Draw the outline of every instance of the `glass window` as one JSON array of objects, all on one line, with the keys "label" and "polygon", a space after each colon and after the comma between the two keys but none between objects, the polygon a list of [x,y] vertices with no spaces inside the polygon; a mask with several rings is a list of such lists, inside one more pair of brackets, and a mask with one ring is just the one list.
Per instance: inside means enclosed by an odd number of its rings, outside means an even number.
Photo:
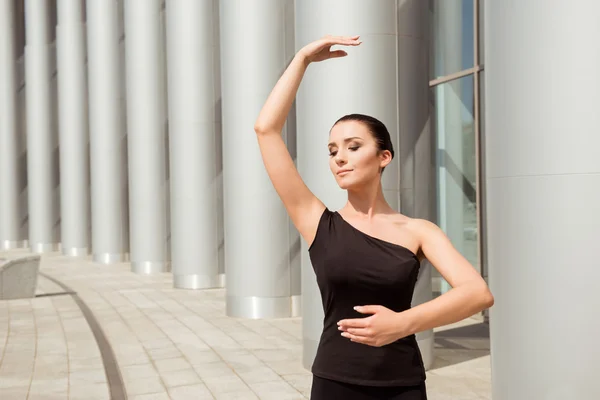
[{"label": "glass window", "polygon": [[481,66],[484,62],[484,53],[485,49],[484,42],[484,34],[485,30],[484,23],[484,11],[485,3],[483,0],[479,0],[478,3],[479,13],[478,17],[479,31],[479,65]]},{"label": "glass window", "polygon": [[[477,225],[476,192],[477,188],[476,175],[476,155],[473,110],[474,100],[473,89],[474,77],[471,75],[433,87],[435,99],[436,158],[438,201],[438,224],[461,254],[478,270],[480,270]],[[439,277],[441,283],[439,289],[442,294],[451,287]]]},{"label": "glass window", "polygon": [[474,67],[474,0],[433,0],[431,14],[432,44],[431,49],[431,64],[430,79],[434,79]]},{"label": "glass window", "polygon": [[[487,237],[486,224],[487,222],[485,218],[486,212],[485,206],[486,204],[486,179],[480,179],[479,188],[481,194],[480,199],[480,205],[481,209],[479,213],[480,220],[480,236],[482,244],[480,259],[481,267],[481,275],[487,280],[488,276],[487,257]],[[483,117],[485,114],[485,102],[483,101],[485,94],[485,72],[483,69],[479,74],[479,106],[480,104],[479,113],[480,144],[479,145],[480,149],[485,149],[485,120]],[[485,163],[483,161],[482,155],[480,155],[481,160],[479,165],[480,171],[480,177],[485,177],[486,173]]]}]

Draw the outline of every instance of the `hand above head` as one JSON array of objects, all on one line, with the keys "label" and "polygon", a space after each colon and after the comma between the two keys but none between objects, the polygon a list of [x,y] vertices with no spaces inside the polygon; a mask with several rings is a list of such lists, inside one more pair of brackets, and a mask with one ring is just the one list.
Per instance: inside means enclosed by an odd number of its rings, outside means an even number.
[{"label": "hand above head", "polygon": [[380,347],[396,341],[408,335],[405,328],[406,324],[401,321],[401,313],[397,313],[383,306],[376,305],[374,306],[363,306],[355,307],[355,310],[363,314],[372,314],[371,316],[363,318],[349,319],[342,320],[338,322],[338,329],[343,332],[340,334],[351,341],[376,347]]},{"label": "hand above head", "polygon": [[343,57],[347,55],[346,51],[340,50],[331,51],[331,47],[335,45],[352,46],[357,46],[363,43],[359,40],[359,36],[353,36],[349,37],[345,36],[335,36],[327,35],[322,38],[308,44],[301,49],[298,54],[303,56],[308,63],[313,62],[318,62],[333,58]]}]

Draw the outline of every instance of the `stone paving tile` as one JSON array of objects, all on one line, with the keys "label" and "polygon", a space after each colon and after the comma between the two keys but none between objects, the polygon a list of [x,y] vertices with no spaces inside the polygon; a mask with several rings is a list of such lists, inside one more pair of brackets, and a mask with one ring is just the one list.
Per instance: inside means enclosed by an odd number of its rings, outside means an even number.
[{"label": "stone paving tile", "polygon": [[215,398],[218,400],[250,400],[259,399],[254,392],[253,392],[248,389],[248,390],[237,392],[217,393]]},{"label": "stone paving tile", "polygon": [[130,400],[171,400],[171,398],[167,392],[160,392],[158,393],[148,394],[129,397]]},{"label": "stone paving tile", "polygon": [[102,359],[99,355],[97,357],[85,358],[71,358],[71,354],[69,354],[69,370],[72,372],[76,371],[83,370],[98,368],[102,368],[104,367]]},{"label": "stone paving tile", "polygon": [[260,383],[271,382],[279,380],[280,376],[268,367],[264,366],[265,367],[252,367],[241,369],[237,369],[236,371],[239,377],[247,384]]},{"label": "stone paving tile", "polygon": [[432,392],[440,396],[443,394],[460,392],[475,398],[483,398],[487,396],[491,393],[490,359],[489,356],[485,356],[428,372],[428,386]]},{"label": "stone paving tile", "polygon": [[204,384],[195,384],[197,385],[180,386],[169,389],[169,395],[172,400],[186,400],[190,399],[207,400],[212,400],[215,398]]},{"label": "stone paving tile", "polygon": [[244,382],[235,374],[229,374],[227,375],[215,376],[203,378],[204,382],[210,391],[217,397],[220,395],[227,393],[238,393],[236,394],[252,392],[249,386]]},{"label": "stone paving tile", "polygon": [[0,387],[0,394],[1,398],[12,399],[26,399],[29,391],[29,384],[26,385],[18,386]]},{"label": "stone paving tile", "polygon": [[45,277],[40,275],[38,279],[36,290],[36,295],[63,293],[65,292],[63,288],[58,285]]},{"label": "stone paving tile", "polygon": [[25,395],[28,392],[33,373],[36,351],[37,339],[34,314],[30,302],[19,300],[11,300],[7,302],[8,315],[7,332],[6,340],[2,350],[3,355],[0,366],[0,394],[9,393],[18,398],[25,388]]},{"label": "stone paving tile", "polygon": [[427,377],[427,386],[428,398],[434,400],[454,400],[458,399],[463,400],[479,400],[483,397],[471,389],[470,382],[463,379],[449,378],[441,376],[434,372],[430,372]]},{"label": "stone paving tile", "polygon": [[202,383],[200,378],[198,374],[191,368],[187,369],[174,371],[162,372],[161,374],[161,378],[164,382],[166,387],[169,388],[180,386],[185,386],[197,384]]},{"label": "stone paving tile", "polygon": [[270,382],[256,383],[250,384],[251,388],[256,392],[260,399],[271,400],[293,400],[304,399],[304,396],[291,385],[282,379]]},{"label": "stone paving tile", "polygon": [[197,347],[193,345],[182,345],[179,347],[181,351],[192,365],[202,364],[220,361],[221,360],[220,356],[216,352],[211,349],[206,349],[202,347]]},{"label": "stone paving tile", "polygon": [[107,380],[104,368],[96,368],[94,369],[89,369],[85,370],[73,371],[69,373],[69,384],[72,386],[80,386],[94,384],[99,384],[106,383]]},{"label": "stone paving tile", "polygon": [[193,366],[194,369],[203,380],[205,381],[210,378],[220,377],[227,376],[235,376],[237,377],[233,370],[225,363],[222,361],[215,362],[201,364],[197,364]]},{"label": "stone paving tile", "polygon": [[88,385],[70,386],[69,395],[69,400],[110,400],[110,394],[108,386],[105,384],[86,384]]},{"label": "stone paving tile", "polygon": [[307,372],[300,374],[294,374],[286,375],[282,376],[288,383],[301,393],[307,398],[309,397],[312,384],[312,375]]},{"label": "stone paving tile", "polygon": [[145,394],[151,394],[161,392],[165,392],[166,390],[160,379],[153,378],[139,378],[126,381],[125,384],[128,396],[140,395]]},{"label": "stone paving tile", "polygon": [[176,358],[171,358],[158,361],[154,363],[156,368],[161,374],[166,372],[170,372],[184,370],[192,368],[190,364],[184,357],[178,357]]},{"label": "stone paving tile", "polygon": [[[42,271],[69,286],[90,309],[112,347],[129,399],[300,399],[309,397],[312,375],[302,365],[302,318],[291,318],[267,320],[246,320],[225,317],[225,289],[217,289],[194,291],[173,289],[171,274],[139,275],[131,274],[129,264],[100,265],[92,263],[89,256],[77,259],[51,254],[42,257]],[[50,280],[40,277],[37,294],[48,295],[31,299],[0,301],[0,398],[44,398],[105,399],[110,397],[102,358],[94,337],[84,316],[70,294]],[[490,399],[489,338],[444,336],[451,349],[437,343],[434,369],[428,372],[428,391],[432,400],[457,399]],[[464,327],[479,322],[471,320],[440,328],[439,331]]]},{"label": "stone paving tile", "polygon": [[121,373],[123,378],[126,382],[144,378],[154,378],[155,380],[159,380],[159,374],[154,365],[150,363],[145,364],[125,366],[121,366]]},{"label": "stone paving tile", "polygon": [[277,373],[281,375],[297,374],[308,373],[300,361],[301,355],[298,355],[297,359],[293,361],[275,361],[267,362],[267,365]]}]

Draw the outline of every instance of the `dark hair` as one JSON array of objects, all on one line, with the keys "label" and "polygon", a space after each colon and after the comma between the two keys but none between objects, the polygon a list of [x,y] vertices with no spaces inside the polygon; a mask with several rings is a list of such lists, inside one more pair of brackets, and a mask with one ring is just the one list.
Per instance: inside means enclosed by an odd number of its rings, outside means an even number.
[{"label": "dark hair", "polygon": [[371,116],[360,114],[350,114],[342,117],[335,122],[334,126],[341,122],[348,121],[355,121],[363,123],[369,130],[376,142],[379,150],[382,151],[386,150],[390,151],[393,160],[394,152],[389,132],[384,124],[379,120]]}]

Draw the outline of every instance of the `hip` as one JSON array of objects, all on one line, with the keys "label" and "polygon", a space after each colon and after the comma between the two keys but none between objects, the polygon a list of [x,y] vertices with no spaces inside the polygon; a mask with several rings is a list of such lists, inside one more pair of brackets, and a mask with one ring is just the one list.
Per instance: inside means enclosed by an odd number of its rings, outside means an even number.
[{"label": "hip", "polygon": [[357,400],[427,400],[425,382],[411,386],[371,386],[352,384],[324,378],[313,375],[313,382],[311,390],[311,400],[327,400],[334,399]]}]

